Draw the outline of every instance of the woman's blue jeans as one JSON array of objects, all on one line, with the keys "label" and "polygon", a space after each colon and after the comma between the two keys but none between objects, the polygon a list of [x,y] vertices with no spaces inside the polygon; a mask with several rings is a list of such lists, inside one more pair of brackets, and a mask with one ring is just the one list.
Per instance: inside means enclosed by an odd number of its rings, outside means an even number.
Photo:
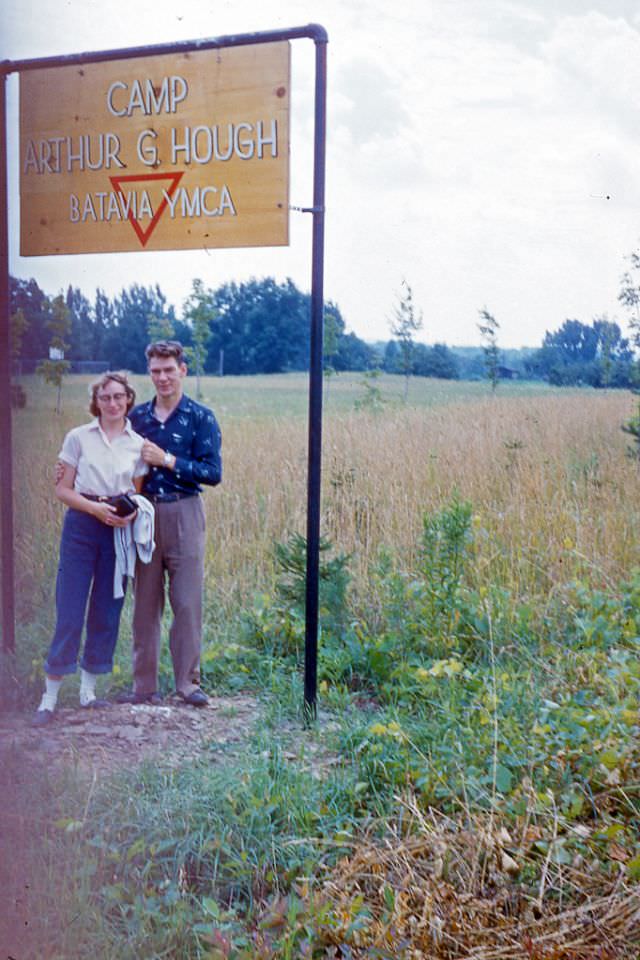
[{"label": "woman's blue jeans", "polygon": [[69,508],[65,516],[61,537],[59,565],[56,586],[57,621],[54,635],[44,667],[46,673],[52,676],[62,676],[76,671],[86,611],[86,638],[80,667],[93,674],[111,673],[124,598],[113,598],[115,556],[113,528],[107,526],[89,514]]}]

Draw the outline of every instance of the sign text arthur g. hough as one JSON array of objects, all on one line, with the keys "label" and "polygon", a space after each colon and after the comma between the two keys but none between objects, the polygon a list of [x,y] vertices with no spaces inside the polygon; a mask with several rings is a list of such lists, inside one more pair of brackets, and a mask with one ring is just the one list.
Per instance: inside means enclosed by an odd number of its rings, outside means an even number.
[{"label": "sign text arthur g. hough", "polygon": [[290,75],[288,42],[280,42],[86,65],[36,70],[20,76],[20,153],[21,255],[28,255],[276,245],[288,244],[288,184]]}]

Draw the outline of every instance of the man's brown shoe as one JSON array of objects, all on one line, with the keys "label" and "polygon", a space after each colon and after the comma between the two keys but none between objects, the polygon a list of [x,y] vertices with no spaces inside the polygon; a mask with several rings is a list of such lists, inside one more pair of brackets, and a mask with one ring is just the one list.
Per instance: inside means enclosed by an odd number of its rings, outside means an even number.
[{"label": "man's brown shoe", "polygon": [[183,697],[184,703],[195,707],[205,707],[208,703],[208,697],[202,690],[196,689],[191,693]]},{"label": "man's brown shoe", "polygon": [[132,704],[136,705],[145,704],[149,704],[153,706],[160,706],[163,702],[163,698],[158,692],[154,692],[146,694],[139,694],[134,691],[128,691],[120,694],[116,697],[116,702],[120,704]]}]

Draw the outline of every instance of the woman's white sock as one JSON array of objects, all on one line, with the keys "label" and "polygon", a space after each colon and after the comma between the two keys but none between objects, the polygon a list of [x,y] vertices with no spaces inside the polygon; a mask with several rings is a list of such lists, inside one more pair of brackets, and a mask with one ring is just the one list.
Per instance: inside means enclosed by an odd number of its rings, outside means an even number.
[{"label": "woman's white sock", "polygon": [[95,689],[97,677],[81,668],[80,701],[80,703],[83,707],[96,698]]},{"label": "woman's white sock", "polygon": [[45,690],[40,704],[37,710],[55,710],[59,691],[62,684],[62,679],[58,680],[55,680],[45,675]]}]

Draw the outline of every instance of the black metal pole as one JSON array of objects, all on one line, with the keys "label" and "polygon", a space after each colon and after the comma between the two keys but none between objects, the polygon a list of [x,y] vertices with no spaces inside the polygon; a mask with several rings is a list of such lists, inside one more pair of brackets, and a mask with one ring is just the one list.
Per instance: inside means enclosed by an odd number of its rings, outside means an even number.
[{"label": "black metal pole", "polygon": [[8,213],[6,76],[0,72],[0,485],[1,491],[0,520],[2,551],[2,583],[1,587],[2,601],[2,642],[4,651],[13,652],[15,648],[14,581],[14,546],[12,480],[13,474],[12,459],[11,372],[11,344],[9,310],[9,268]]},{"label": "black metal pole", "polygon": [[307,719],[314,719],[317,712],[317,669],[319,610],[319,565],[321,478],[323,361],[324,257],[326,106],[326,60],[327,40],[326,36],[316,40],[316,62],[314,160],[311,317],[309,408],[307,537],[307,569],[306,594],[304,706]]}]

